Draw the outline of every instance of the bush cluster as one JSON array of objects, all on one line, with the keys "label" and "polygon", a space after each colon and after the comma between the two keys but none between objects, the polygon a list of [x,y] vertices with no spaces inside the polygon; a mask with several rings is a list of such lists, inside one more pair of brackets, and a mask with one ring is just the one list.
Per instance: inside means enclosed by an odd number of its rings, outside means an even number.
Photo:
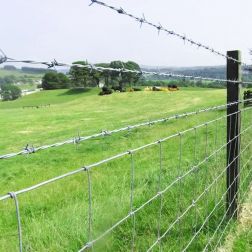
[{"label": "bush cluster", "polygon": [[126,92],[126,89],[121,86],[112,86],[112,89],[116,92],[117,91],[122,92]]},{"label": "bush cluster", "polygon": [[104,95],[108,95],[113,93],[113,90],[108,87],[104,86],[103,88],[102,86],[102,91],[98,94],[102,96]]}]

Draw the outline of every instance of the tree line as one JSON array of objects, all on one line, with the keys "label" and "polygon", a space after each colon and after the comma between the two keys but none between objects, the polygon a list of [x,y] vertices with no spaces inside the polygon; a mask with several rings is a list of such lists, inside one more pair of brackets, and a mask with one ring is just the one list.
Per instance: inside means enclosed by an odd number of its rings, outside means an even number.
[{"label": "tree line", "polygon": [[[70,69],[67,75],[62,73],[50,72],[45,74],[42,79],[42,88],[47,90],[52,89],[72,88],[81,87],[97,87],[101,84],[107,87],[116,87],[122,90],[128,85],[135,85],[137,84],[142,74],[119,72],[104,70],[102,72],[83,67],[83,68],[76,65],[88,65],[88,61],[76,61]],[[120,69],[124,69],[140,71],[140,66],[136,62],[130,61],[126,62],[118,61],[113,61],[109,63],[99,63],[94,65],[97,67],[111,68]]]}]

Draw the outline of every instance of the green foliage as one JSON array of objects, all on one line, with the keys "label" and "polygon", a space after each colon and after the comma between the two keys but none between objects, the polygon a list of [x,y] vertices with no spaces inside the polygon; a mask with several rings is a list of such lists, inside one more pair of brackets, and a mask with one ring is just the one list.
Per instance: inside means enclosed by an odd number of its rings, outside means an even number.
[{"label": "green foliage", "polygon": [[[136,84],[140,78],[141,74],[129,73],[122,73],[119,71],[117,72],[113,71],[105,70],[101,72],[95,70],[91,71],[87,68],[81,68],[77,66],[72,66],[69,72],[72,83],[72,86],[77,87],[98,86],[103,79],[105,86],[121,86],[121,90],[126,85]],[[94,66],[107,68],[124,69],[135,70],[140,71],[140,68],[138,64],[132,61],[129,61],[125,63],[121,61],[113,61],[110,63],[99,63]],[[72,63],[74,64],[85,65],[89,63],[86,61],[79,61]]]},{"label": "green foliage", "polygon": [[[99,78],[100,76],[99,82],[101,78],[102,80],[103,78],[105,85],[105,86],[109,86],[110,71],[102,71],[104,72],[99,72]],[[108,68],[110,67],[110,64],[108,63],[99,63],[94,66]]]},{"label": "green foliage", "polygon": [[21,70],[23,73],[34,74],[44,74],[50,72],[56,72],[55,70],[49,69],[40,68],[26,67],[22,67]]},{"label": "green foliage", "polygon": [[1,86],[0,94],[2,98],[3,101],[9,101],[19,99],[17,98],[21,97],[21,93],[22,93],[20,88],[14,85],[10,84],[5,84]]},{"label": "green foliage", "polygon": [[192,81],[183,79],[181,80],[158,80],[142,79],[139,81],[139,85],[146,86],[166,86],[171,85],[169,86],[186,87],[192,87],[209,88],[213,88],[224,89],[226,86],[226,84],[224,83],[205,81]]},{"label": "green foliage", "polygon": [[[128,84],[129,85],[133,84],[135,85],[138,81],[141,75],[141,74],[132,73],[122,72],[123,73],[117,72],[111,72],[111,84],[119,84],[119,85],[121,88]],[[139,65],[136,63],[132,61],[125,62],[119,61],[113,61],[110,63],[110,67],[113,68],[120,69],[124,69],[136,71],[140,71],[141,70]]]},{"label": "green foliage", "polygon": [[62,73],[50,72],[44,75],[42,79],[42,88],[45,90],[62,89],[68,88],[69,87],[69,83],[70,81],[67,76]]},{"label": "green foliage", "polygon": [[108,87],[104,86],[102,89],[102,90],[99,94],[100,96],[112,94],[113,92],[113,90]]},{"label": "green foliage", "polygon": [[10,71],[17,70],[17,68],[15,66],[11,65],[6,65],[2,68],[5,70]]},{"label": "green foliage", "polygon": [[[87,87],[88,85],[88,81],[90,73],[90,70],[87,68],[83,68],[76,66],[72,66],[69,72],[70,77],[72,86],[75,87]],[[77,62],[73,62],[73,64],[83,65],[84,66],[88,64],[87,61],[75,61]]]},{"label": "green foliage", "polygon": [[11,84],[16,85],[21,88],[20,89],[24,90],[31,89],[36,89],[38,82],[41,80],[42,76],[41,74],[37,73],[24,73],[23,71],[12,66],[8,66],[6,70],[5,66],[4,68],[0,68],[0,86],[4,84]]}]

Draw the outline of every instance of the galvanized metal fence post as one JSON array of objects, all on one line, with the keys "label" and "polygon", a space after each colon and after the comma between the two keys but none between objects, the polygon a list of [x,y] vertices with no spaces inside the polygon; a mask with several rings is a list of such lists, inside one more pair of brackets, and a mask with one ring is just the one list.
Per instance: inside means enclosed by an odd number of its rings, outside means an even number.
[{"label": "galvanized metal fence post", "polygon": [[[238,194],[239,180],[240,150],[240,137],[241,117],[239,109],[240,105],[238,102],[237,104],[227,107],[227,175],[227,207],[227,217],[237,219]],[[227,103],[230,103],[239,101],[240,95],[241,70],[241,53],[241,52],[237,50],[235,51],[228,51],[227,54],[228,57],[227,62],[227,80],[234,80],[240,81],[236,83],[227,82]],[[239,62],[232,60],[234,59],[238,60]]]}]

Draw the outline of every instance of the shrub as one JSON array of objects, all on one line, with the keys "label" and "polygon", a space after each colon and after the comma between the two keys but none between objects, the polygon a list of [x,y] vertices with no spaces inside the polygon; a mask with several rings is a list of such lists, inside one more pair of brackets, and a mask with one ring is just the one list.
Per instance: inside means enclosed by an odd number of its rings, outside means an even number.
[{"label": "shrub", "polygon": [[134,87],[133,90],[136,91],[142,91],[142,89],[140,88]]},{"label": "shrub", "polygon": [[113,90],[105,86],[101,89],[103,90],[98,94],[102,96],[104,95],[108,95],[113,93]]},{"label": "shrub", "polygon": [[112,88],[114,91],[125,92],[126,92],[126,89],[121,86],[112,86]]},{"label": "shrub", "polygon": [[42,88],[46,90],[61,89],[68,88],[69,86],[70,81],[67,76],[62,73],[50,72],[44,75],[42,79]]},{"label": "shrub", "polygon": [[161,88],[155,87],[156,86],[152,87],[152,91],[162,91]]},{"label": "shrub", "polygon": [[20,88],[14,85],[10,84],[6,84],[1,86],[0,94],[2,97],[3,101],[6,101],[15,100],[22,96],[21,95],[22,93]]}]

